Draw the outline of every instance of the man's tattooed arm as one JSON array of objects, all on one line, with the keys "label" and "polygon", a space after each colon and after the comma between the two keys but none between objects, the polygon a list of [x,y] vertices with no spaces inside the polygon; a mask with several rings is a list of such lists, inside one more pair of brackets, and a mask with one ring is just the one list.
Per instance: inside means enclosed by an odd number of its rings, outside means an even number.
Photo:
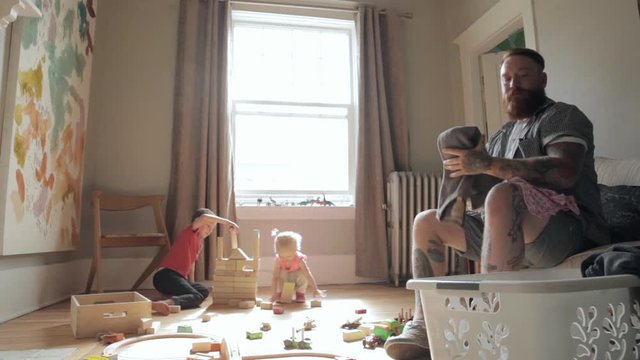
[{"label": "man's tattooed arm", "polygon": [[494,158],[489,169],[483,173],[503,179],[510,179],[516,177],[522,178],[533,184],[558,189],[567,188],[573,186],[577,180],[580,169],[584,160],[585,149],[583,145],[575,143],[564,142],[547,146],[547,156],[521,159],[512,159]]}]

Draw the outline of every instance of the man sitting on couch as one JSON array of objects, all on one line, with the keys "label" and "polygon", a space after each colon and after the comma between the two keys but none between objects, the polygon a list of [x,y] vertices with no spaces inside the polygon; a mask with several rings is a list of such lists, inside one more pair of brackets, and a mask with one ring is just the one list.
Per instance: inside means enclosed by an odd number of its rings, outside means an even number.
[{"label": "man sitting on couch", "polygon": [[[468,258],[481,262],[482,273],[519,270],[522,266],[545,267],[554,266],[571,255],[597,245],[609,243],[608,232],[603,219],[594,161],[593,126],[589,119],[575,106],[554,101],[546,97],[545,89],[547,82],[543,57],[532,49],[511,49],[504,57],[501,69],[503,103],[511,120],[492,136],[485,146],[484,136],[477,133],[477,143],[465,147],[455,140],[469,136],[477,130],[459,126],[440,135],[439,142],[446,178],[442,188],[464,192],[462,180],[472,180],[474,189],[470,194],[480,193],[484,199],[483,209],[476,211],[465,211],[463,207],[456,219],[456,201],[442,203],[443,193],[439,210],[431,209],[416,215],[413,227],[413,274],[416,278],[445,275],[445,246],[452,247]],[[406,325],[402,334],[387,340],[385,347],[387,354],[394,359],[426,358],[429,354],[424,315],[417,291],[414,320]],[[480,180],[495,179],[488,192],[480,190]]]}]

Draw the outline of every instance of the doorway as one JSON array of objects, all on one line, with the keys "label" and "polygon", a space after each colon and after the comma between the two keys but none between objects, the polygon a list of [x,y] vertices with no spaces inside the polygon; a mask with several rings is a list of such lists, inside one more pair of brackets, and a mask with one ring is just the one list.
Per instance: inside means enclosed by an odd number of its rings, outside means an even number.
[{"label": "doorway", "polygon": [[485,127],[481,129],[488,135],[495,133],[500,128],[509,120],[502,106],[502,92],[500,70],[503,56],[509,49],[525,47],[524,33],[524,29],[520,28],[488,52],[484,54],[480,55],[482,92],[482,98],[484,111]]},{"label": "doorway", "polygon": [[[459,46],[460,52],[462,87],[464,106],[464,116],[465,124],[477,126],[484,131],[488,131],[488,124],[485,106],[485,100],[489,95],[483,95],[481,57],[495,48],[515,33],[521,30],[524,43],[528,48],[537,49],[534,15],[531,0],[501,0],[477,20],[453,42]],[[501,94],[499,89],[487,103],[495,104],[495,94]],[[492,120],[492,127],[504,120]],[[487,64],[496,62],[495,58],[491,61],[487,60]],[[487,65],[488,70],[494,65]]]}]

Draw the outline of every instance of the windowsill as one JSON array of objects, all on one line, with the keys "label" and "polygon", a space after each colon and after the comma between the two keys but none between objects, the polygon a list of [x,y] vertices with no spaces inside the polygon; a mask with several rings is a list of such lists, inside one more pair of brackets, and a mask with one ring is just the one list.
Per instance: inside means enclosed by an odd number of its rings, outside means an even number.
[{"label": "windowsill", "polygon": [[236,209],[238,220],[277,220],[282,219],[305,220],[346,220],[355,219],[355,206],[309,206],[307,207],[301,206],[239,206]]}]

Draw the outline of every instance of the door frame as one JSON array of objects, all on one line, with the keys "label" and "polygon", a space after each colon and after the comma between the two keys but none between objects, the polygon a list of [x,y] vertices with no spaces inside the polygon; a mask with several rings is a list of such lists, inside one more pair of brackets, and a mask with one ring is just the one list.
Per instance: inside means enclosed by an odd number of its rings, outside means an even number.
[{"label": "door frame", "polygon": [[464,106],[464,119],[466,125],[475,125],[482,129],[486,129],[486,122],[482,97],[481,72],[480,56],[489,51],[514,32],[521,28],[524,29],[526,47],[536,50],[538,49],[533,4],[533,0],[501,0],[490,9],[453,41],[459,46]]}]

